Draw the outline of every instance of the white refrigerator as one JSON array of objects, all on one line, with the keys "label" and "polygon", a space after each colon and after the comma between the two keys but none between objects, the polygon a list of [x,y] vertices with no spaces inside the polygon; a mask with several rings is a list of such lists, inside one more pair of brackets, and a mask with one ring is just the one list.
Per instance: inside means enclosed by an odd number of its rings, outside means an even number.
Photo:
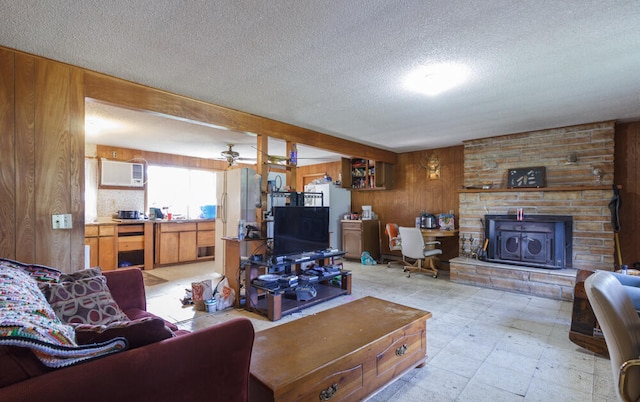
[{"label": "white refrigerator", "polygon": [[[242,168],[216,173],[216,197],[217,201],[215,231],[215,251],[214,270],[219,273],[224,274],[225,248],[223,237],[238,237],[238,224],[240,220],[246,224],[256,225],[257,219],[257,211],[261,204],[261,176],[257,174],[255,170],[248,168]],[[246,251],[241,248],[241,256],[247,256]],[[242,247],[247,243],[241,243]]]},{"label": "white refrigerator", "polygon": [[311,197],[305,197],[305,206],[327,206],[330,208],[329,219],[330,247],[335,249],[342,250],[342,246],[340,228],[340,222],[344,215],[351,212],[351,194],[349,190],[337,186],[332,183],[324,183],[320,184],[306,184],[303,191],[307,192],[322,193],[323,197],[322,201]]}]

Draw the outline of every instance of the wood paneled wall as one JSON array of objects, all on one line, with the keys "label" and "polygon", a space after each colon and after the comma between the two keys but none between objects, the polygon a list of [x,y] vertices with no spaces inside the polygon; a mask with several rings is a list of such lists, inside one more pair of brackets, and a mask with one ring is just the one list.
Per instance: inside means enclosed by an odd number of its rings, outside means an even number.
[{"label": "wood paneled wall", "polygon": [[[400,254],[397,252],[391,253],[388,246],[388,239],[384,233],[384,227],[386,223],[396,223],[402,226],[414,226],[416,217],[423,211],[435,214],[446,213],[451,210],[458,216],[458,190],[462,187],[464,176],[463,167],[464,149],[462,145],[453,147],[399,154],[398,162],[394,167],[394,178],[392,190],[374,190],[352,191],[352,211],[360,212],[363,205],[371,205],[374,212],[378,215],[381,226],[380,232],[381,250],[383,254]],[[299,192],[302,188],[302,177],[327,173],[336,181],[340,172],[340,161],[330,164],[323,164],[301,167],[297,171],[298,176],[297,187]],[[441,175],[439,179],[428,179],[426,170],[423,166],[426,160],[432,153],[436,153],[441,165]],[[456,238],[442,239],[443,259],[449,259],[458,255],[458,243]]]},{"label": "wood paneled wall", "polygon": [[633,263],[640,262],[640,121],[631,123],[616,125],[615,146],[615,183],[621,186],[620,194],[622,201],[620,212],[621,229],[619,233],[620,246],[623,264],[627,264],[631,267]]},{"label": "wood paneled wall", "polygon": [[296,191],[304,191],[304,185],[322,177],[326,174],[331,177],[334,182],[339,179],[341,172],[341,163],[339,160],[338,162],[324,163],[306,166],[301,166],[296,169],[296,185],[295,187]]},{"label": "wood paneled wall", "polygon": [[14,71],[15,57],[12,52],[0,49],[0,137],[2,145],[0,149],[0,255],[7,256],[15,255],[17,235],[16,230],[16,206],[17,198],[16,189],[17,183],[15,154],[16,150],[15,109],[15,76]]},{"label": "wood paneled wall", "polygon": [[[67,272],[82,268],[84,249],[84,100],[82,94],[82,73],[78,69],[52,61],[6,50],[0,48],[0,58],[2,110],[0,117],[2,148],[1,160],[2,178],[1,191],[2,239],[0,243],[0,256],[27,262],[52,265]],[[68,230],[52,230],[51,214],[71,214],[73,218],[73,228]]]},{"label": "wood paneled wall", "polygon": [[[145,162],[150,164],[168,166],[178,166],[188,168],[193,168],[218,171],[223,171],[228,168],[228,164],[224,161],[192,157],[132,149],[115,147],[102,145],[96,145],[96,157],[119,161],[124,161]],[[238,166],[243,167],[243,166],[255,168],[255,165],[247,165],[239,164]],[[114,151],[116,156],[113,156]]]}]

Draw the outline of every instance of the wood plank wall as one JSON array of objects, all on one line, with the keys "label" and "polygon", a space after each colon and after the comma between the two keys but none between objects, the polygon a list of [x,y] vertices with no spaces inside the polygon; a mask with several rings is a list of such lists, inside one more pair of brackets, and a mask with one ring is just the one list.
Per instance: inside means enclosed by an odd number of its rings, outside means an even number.
[{"label": "wood plank wall", "polygon": [[631,267],[633,263],[640,262],[640,134],[640,121],[631,123],[619,124],[616,127],[615,146],[615,183],[622,186],[620,193],[622,201],[620,212],[621,229],[619,234],[621,254],[623,263]]},{"label": "wood plank wall", "polygon": [[0,146],[0,256],[15,256],[16,232],[16,161],[14,156],[16,149],[15,114],[15,94],[14,53],[0,49],[0,134],[2,146]]},{"label": "wood plank wall", "polygon": [[[216,171],[223,171],[228,168],[228,164],[224,161],[199,158],[185,156],[132,149],[115,147],[103,145],[96,145],[96,156],[98,159],[103,158],[118,161],[123,161],[142,162],[150,164],[165,166],[175,166]],[[248,167],[255,168],[255,165],[250,165],[238,164],[238,167]]]},{"label": "wood plank wall", "polygon": [[[388,239],[384,232],[385,223],[396,223],[402,226],[415,226],[415,218],[422,211],[435,214],[446,213],[451,210],[458,216],[458,195],[457,190],[462,187],[464,175],[463,170],[464,146],[458,146],[399,154],[398,162],[394,167],[394,175],[393,188],[389,190],[374,190],[352,191],[352,211],[360,212],[363,205],[371,205],[373,210],[379,217],[381,227],[380,232],[381,250],[383,254],[391,254],[399,256],[400,252],[390,252],[388,245]],[[316,177],[326,172],[335,180],[340,172],[340,162],[300,167],[297,170],[298,176],[297,189],[302,189],[302,177]],[[426,170],[423,166],[425,158],[429,157],[434,152],[440,161],[441,167],[441,177],[437,179],[428,179]],[[458,255],[458,243],[456,238],[442,239],[443,259],[447,260]]]},{"label": "wood plank wall", "polygon": [[[2,176],[1,194],[2,198],[2,239],[0,245],[0,256],[27,262],[52,265],[67,272],[82,268],[84,248],[84,98],[81,91],[81,73],[73,67],[44,59],[0,49],[0,70],[2,74],[2,88],[0,92],[3,106],[0,115],[1,136],[3,147],[1,156]],[[51,214],[71,214],[73,228],[68,230],[52,230]]]}]

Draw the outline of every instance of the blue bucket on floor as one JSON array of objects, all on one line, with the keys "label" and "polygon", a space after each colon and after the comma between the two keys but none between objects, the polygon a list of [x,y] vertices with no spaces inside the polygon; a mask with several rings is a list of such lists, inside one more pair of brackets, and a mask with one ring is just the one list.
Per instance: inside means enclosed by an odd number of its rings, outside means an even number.
[{"label": "blue bucket on floor", "polygon": [[216,217],[216,206],[214,205],[204,205],[206,206],[201,206],[200,208],[202,212],[201,214],[201,218],[208,219],[212,219]]}]

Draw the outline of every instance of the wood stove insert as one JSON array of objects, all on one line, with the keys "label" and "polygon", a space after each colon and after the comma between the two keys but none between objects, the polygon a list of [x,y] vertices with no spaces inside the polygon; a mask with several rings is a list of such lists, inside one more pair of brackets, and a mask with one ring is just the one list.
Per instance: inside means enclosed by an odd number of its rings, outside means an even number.
[{"label": "wood stove insert", "polygon": [[573,220],[571,216],[559,215],[528,215],[519,221],[516,215],[485,215],[485,238],[490,240],[487,250],[487,261],[552,269],[570,268],[572,264],[572,234]]}]

